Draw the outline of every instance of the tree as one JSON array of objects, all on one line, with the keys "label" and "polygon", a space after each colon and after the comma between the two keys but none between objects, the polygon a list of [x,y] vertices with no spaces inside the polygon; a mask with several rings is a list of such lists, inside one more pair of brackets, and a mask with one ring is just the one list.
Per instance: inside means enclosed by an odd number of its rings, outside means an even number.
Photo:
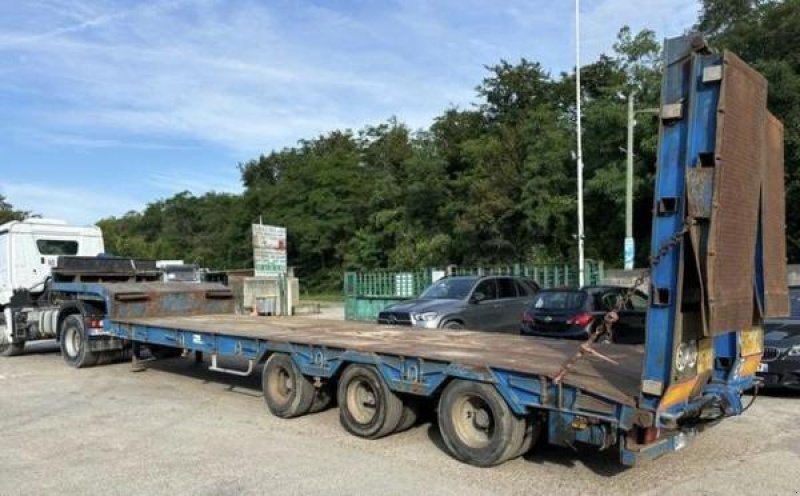
[{"label": "tree", "polygon": [[23,220],[31,216],[30,212],[15,210],[11,204],[6,200],[5,196],[0,195],[0,224],[6,223],[6,222]]}]

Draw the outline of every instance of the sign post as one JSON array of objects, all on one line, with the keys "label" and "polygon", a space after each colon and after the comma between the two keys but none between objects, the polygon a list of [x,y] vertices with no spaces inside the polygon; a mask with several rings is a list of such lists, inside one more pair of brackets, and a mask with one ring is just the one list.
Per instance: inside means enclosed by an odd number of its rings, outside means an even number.
[{"label": "sign post", "polygon": [[287,258],[286,229],[282,227],[254,224],[252,228],[253,245],[254,269],[256,277],[269,277],[286,276],[287,272]]}]

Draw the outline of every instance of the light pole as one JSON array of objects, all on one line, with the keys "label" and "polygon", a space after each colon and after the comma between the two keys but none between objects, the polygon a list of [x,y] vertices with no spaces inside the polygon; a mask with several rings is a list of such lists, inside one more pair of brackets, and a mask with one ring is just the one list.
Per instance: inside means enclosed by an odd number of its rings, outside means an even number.
[{"label": "light pole", "polygon": [[583,191],[583,166],[582,141],[581,77],[580,55],[580,0],[575,0],[575,33],[576,55],[576,111],[577,133],[577,173],[578,219],[578,276],[579,287],[583,287],[585,283],[584,239]]},{"label": "light pole", "polygon": [[633,197],[634,141],[634,131],[636,124],[635,116],[639,113],[659,113],[659,109],[655,108],[650,108],[635,110],[635,100],[636,90],[631,90],[627,96],[627,100],[628,118],[627,122],[626,175],[626,193],[625,216],[626,220],[625,229],[624,252],[624,270],[630,270],[634,269],[635,243],[633,236]]}]

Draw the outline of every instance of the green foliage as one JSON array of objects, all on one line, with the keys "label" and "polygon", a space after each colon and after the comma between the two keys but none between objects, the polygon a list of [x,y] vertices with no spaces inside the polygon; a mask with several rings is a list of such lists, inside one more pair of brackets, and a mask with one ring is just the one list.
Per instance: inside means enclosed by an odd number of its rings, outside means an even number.
[{"label": "green foliage", "polygon": [[3,195],[0,195],[0,224],[12,221],[18,221],[30,217],[30,213],[25,211],[15,210],[13,207],[6,199]]}]

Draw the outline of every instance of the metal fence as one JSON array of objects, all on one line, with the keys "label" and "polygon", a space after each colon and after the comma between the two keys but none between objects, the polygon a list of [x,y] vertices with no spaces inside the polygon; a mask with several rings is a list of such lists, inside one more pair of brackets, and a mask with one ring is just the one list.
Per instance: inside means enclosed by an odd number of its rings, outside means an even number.
[{"label": "metal fence", "polygon": [[[401,272],[395,271],[347,272],[344,277],[345,309],[345,319],[350,320],[374,321],[381,310],[391,304],[416,297],[435,280],[448,275],[507,275],[528,277],[534,280],[543,288],[577,286],[578,282],[577,266],[563,263],[548,263],[546,264],[518,264],[502,266],[472,267],[464,267],[450,266],[447,270],[433,269]],[[585,281],[587,285],[595,285],[600,283],[604,276],[604,263],[587,259],[585,267]]]}]

